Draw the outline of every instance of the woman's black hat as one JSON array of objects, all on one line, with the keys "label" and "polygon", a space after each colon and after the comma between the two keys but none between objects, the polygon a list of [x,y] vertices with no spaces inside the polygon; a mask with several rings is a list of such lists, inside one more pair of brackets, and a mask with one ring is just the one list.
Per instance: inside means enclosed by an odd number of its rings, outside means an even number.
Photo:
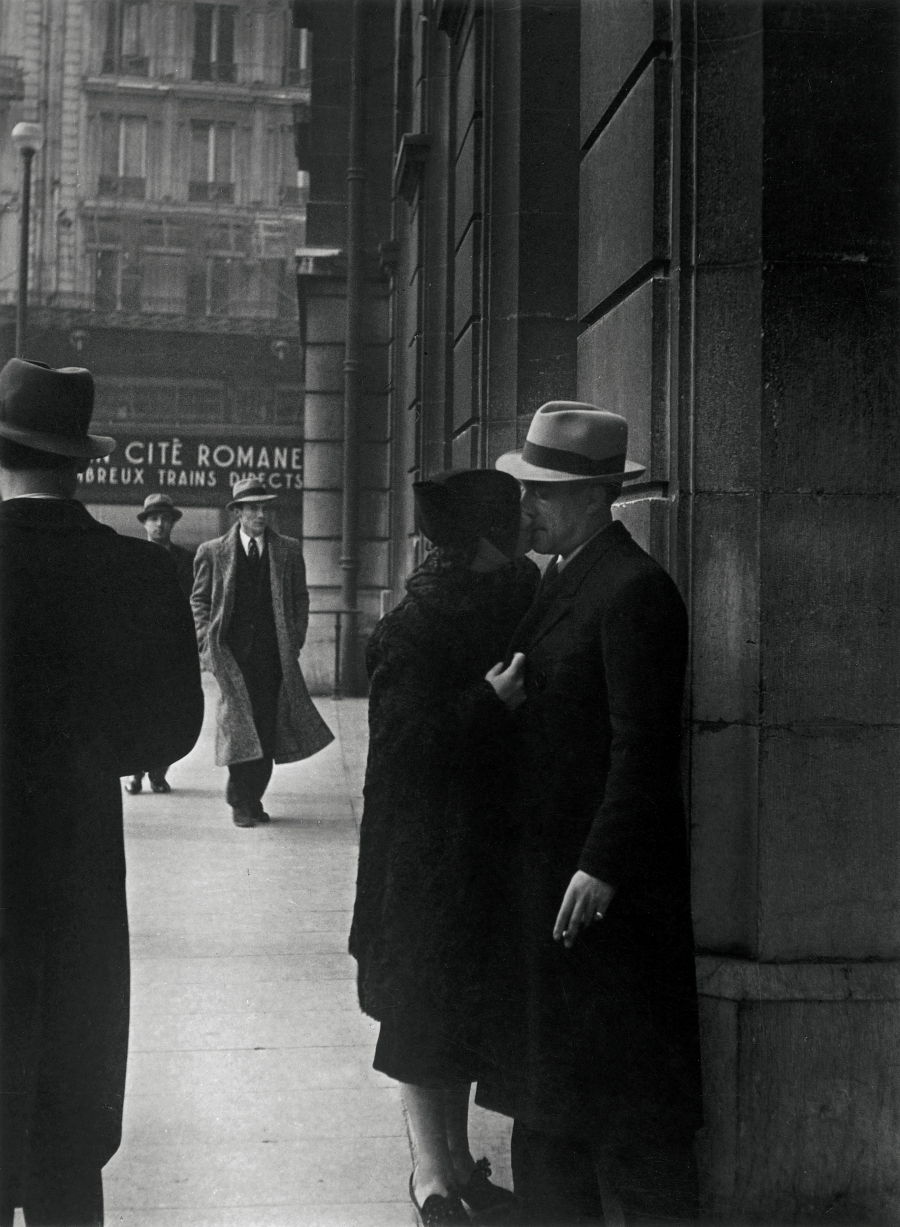
[{"label": "woman's black hat", "polygon": [[473,546],[482,536],[508,557],[514,557],[520,529],[520,491],[518,482],[507,474],[491,469],[451,470],[435,474],[413,485],[418,528],[437,548],[464,548]]}]

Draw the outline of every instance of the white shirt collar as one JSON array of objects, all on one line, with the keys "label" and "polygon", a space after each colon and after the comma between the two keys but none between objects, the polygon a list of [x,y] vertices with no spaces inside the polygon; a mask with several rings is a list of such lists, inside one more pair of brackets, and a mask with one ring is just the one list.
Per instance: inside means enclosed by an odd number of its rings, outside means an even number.
[{"label": "white shirt collar", "polygon": [[611,525],[606,524],[579,545],[572,552],[566,556],[559,555],[556,560],[557,564],[557,572],[561,571],[566,566],[597,537]]},{"label": "white shirt collar", "polygon": [[[245,533],[243,529],[239,529],[239,533],[245,553],[249,555],[249,547],[250,541],[254,539]],[[255,538],[259,551],[260,559],[265,554],[266,542],[265,532],[261,537]]]}]

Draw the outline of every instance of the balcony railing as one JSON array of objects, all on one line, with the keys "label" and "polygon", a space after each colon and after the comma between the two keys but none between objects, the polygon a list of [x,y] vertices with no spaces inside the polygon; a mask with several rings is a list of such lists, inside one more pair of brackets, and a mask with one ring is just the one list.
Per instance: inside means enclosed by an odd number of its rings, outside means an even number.
[{"label": "balcony railing", "polygon": [[214,81],[232,83],[236,82],[236,64],[232,62],[213,62],[195,59],[192,63],[192,79],[196,81]]},{"label": "balcony railing", "polygon": [[234,203],[234,183],[191,181],[188,188],[188,201],[193,202],[215,202]]},{"label": "balcony railing", "polygon": [[142,177],[100,175],[98,183],[98,196],[107,198],[144,200],[146,196],[146,180]]}]

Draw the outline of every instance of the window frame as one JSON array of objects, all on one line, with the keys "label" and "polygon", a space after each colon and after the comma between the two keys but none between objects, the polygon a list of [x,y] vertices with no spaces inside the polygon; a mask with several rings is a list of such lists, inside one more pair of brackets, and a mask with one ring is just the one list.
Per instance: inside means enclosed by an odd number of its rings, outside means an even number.
[{"label": "window frame", "polygon": [[[196,81],[235,83],[237,77],[235,51],[238,9],[236,4],[200,2],[193,5],[194,24],[191,78]],[[208,59],[198,56],[198,31],[201,17],[207,9],[209,16],[209,32]],[[230,58],[223,58],[222,54],[230,41]],[[225,13],[230,14],[226,23],[222,18]]]},{"label": "window frame", "polygon": [[[150,75],[150,62],[151,0],[107,0],[105,41],[101,71],[102,75],[120,75],[146,77]],[[125,56],[123,49],[123,42],[126,28],[125,15],[127,9],[143,10],[143,54]]]},{"label": "window frame", "polygon": [[[149,118],[146,114],[137,115],[124,112],[100,112],[98,116],[100,131],[99,165],[98,169],[97,192],[98,197],[136,199],[143,200],[147,199],[147,181],[149,126]],[[126,162],[126,132],[128,123],[140,124],[140,155],[139,159],[141,174],[137,176],[124,174]],[[108,150],[106,136],[107,124],[115,129],[115,171],[103,164]]]}]

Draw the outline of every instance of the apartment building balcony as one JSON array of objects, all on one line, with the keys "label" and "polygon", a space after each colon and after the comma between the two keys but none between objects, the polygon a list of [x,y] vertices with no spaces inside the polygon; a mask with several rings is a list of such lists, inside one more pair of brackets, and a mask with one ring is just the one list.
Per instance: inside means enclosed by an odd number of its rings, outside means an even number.
[{"label": "apartment building balcony", "polygon": [[275,106],[308,108],[310,97],[309,71],[288,74],[287,82],[270,83],[263,80],[231,81],[221,79],[199,80],[183,78],[160,78],[132,75],[87,75],[83,80],[83,89],[90,95],[99,96],[143,98],[168,98],[200,99],[214,96],[219,100],[250,105],[259,102]]}]

